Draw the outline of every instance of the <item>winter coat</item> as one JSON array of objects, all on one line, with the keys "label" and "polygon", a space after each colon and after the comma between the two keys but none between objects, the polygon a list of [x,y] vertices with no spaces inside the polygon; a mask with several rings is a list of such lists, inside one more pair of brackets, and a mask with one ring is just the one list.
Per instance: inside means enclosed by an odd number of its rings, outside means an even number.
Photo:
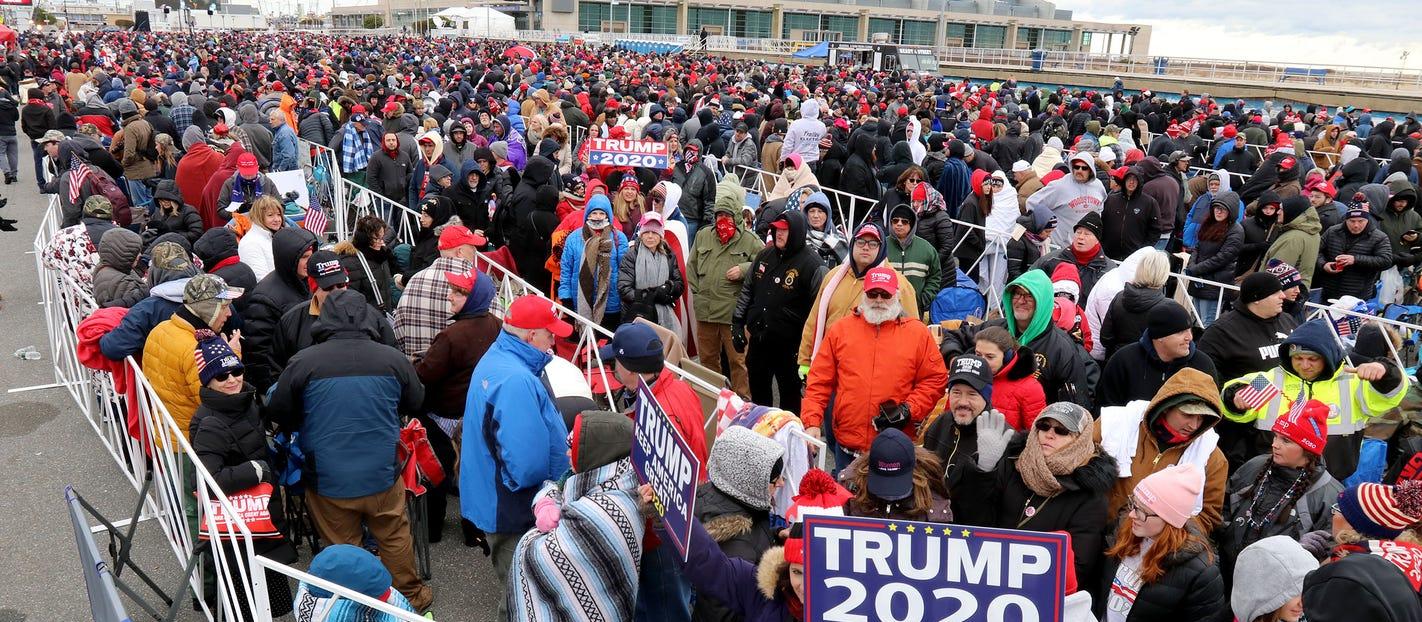
[{"label": "winter coat", "polygon": [[1260,265],[1267,265],[1270,259],[1277,259],[1296,267],[1299,271],[1305,286],[1311,287],[1320,243],[1321,223],[1314,207],[1309,207],[1295,219],[1280,226],[1280,232],[1266,251]]},{"label": "winter coat", "polygon": [[[830,269],[823,279],[802,331],[798,358],[800,365],[810,365],[816,344],[816,336],[821,307],[825,307],[824,318],[824,333],[841,319],[849,316],[858,305],[863,292],[863,274],[855,274],[851,258],[845,263]],[[913,287],[904,276],[895,271],[898,281],[898,298],[904,309],[903,316],[909,318],[921,317]],[[884,259],[887,255],[887,247],[881,244],[879,257],[872,264],[876,266],[884,264]],[[836,282],[836,277],[841,271],[845,275]],[[835,285],[832,291],[828,291],[831,284]]]},{"label": "winter coat", "polygon": [[[143,348],[142,367],[155,395],[161,399],[173,421],[184,434],[188,432],[191,419],[199,404],[199,390],[201,386],[194,354],[197,344],[195,330],[206,327],[184,308],[180,307],[170,318],[157,324],[148,335]],[[167,449],[175,453],[179,448],[174,444]]]},{"label": "winter coat", "polygon": [[676,165],[672,180],[683,190],[677,206],[687,221],[698,228],[709,226],[714,220],[713,212],[717,193],[716,181],[712,172],[703,161],[693,165],[682,163]]},{"label": "winter coat", "polygon": [[[766,245],[751,232],[745,229],[740,215],[735,196],[745,197],[730,175],[721,185],[712,217],[714,223],[715,214],[729,214],[737,226],[737,233],[725,245],[721,244],[713,226],[702,227],[696,234],[687,268],[696,319],[700,322],[730,324],[743,286],[749,276],[750,263]],[[734,266],[742,267],[742,278],[736,282],[726,279],[726,272]]]},{"label": "winter coat", "polygon": [[929,309],[941,288],[942,273],[938,253],[926,240],[911,234],[907,241],[902,242],[895,236],[890,233],[888,241],[888,254],[886,261],[908,280],[915,290],[917,304],[920,311]]},{"label": "winter coat", "polygon": [[[1225,622],[1231,619],[1223,581],[1216,558],[1208,544],[1191,540],[1187,546],[1167,556],[1162,562],[1167,572],[1154,583],[1141,585],[1126,620],[1130,622]],[[1103,580],[1102,594],[1110,594],[1113,581],[1121,561],[1107,556],[1101,576]],[[1107,605],[1105,597],[1096,602],[1096,613],[1103,614]],[[1114,532],[1107,534],[1105,549],[1114,546],[1116,537]],[[1198,533],[1200,528],[1193,523],[1187,523],[1187,528]]]},{"label": "winter coat", "polygon": [[[1290,505],[1280,510],[1277,518],[1254,529],[1245,524],[1246,514],[1252,506],[1255,510],[1254,517],[1262,519],[1265,513],[1274,507],[1300,474],[1300,469],[1273,466],[1269,454],[1253,457],[1231,475],[1228,484],[1224,524],[1217,535],[1224,566],[1229,569],[1241,551],[1258,540],[1275,535],[1285,535],[1296,541],[1310,531],[1331,529],[1332,507],[1344,487],[1321,466],[1315,466],[1315,473],[1309,476],[1313,481]],[[1268,479],[1259,485],[1259,476],[1268,468],[1274,469]]]},{"label": "winter coat", "polygon": [[[727,142],[727,147],[723,166],[728,173],[745,173],[738,166],[760,167],[759,151],[753,138],[747,135],[746,139],[738,142],[733,139]],[[745,175],[747,180],[751,179],[751,175]]]},{"label": "winter coat", "polygon": [[[1030,430],[1013,436],[994,472],[987,474],[993,481],[990,498],[979,501],[989,506],[990,516],[981,526],[1042,532],[1064,531],[1069,535],[1075,561],[1075,575],[1082,584],[1094,577],[1103,553],[1103,525],[1108,525],[1107,506],[1107,493],[1116,480],[1117,464],[1111,456],[1098,450],[1087,462],[1070,473],[1056,477],[1063,489],[1051,498],[1038,495],[1028,488],[1017,468],[1017,463],[1026,447],[1028,436],[1037,432]],[[1034,513],[1026,514],[1027,507],[1033,508]]]},{"label": "winter coat", "polygon": [[[1232,282],[1240,251],[1244,244],[1244,231],[1242,226],[1235,221],[1238,202],[1232,199],[1233,192],[1220,192],[1212,203],[1212,211],[1215,206],[1223,206],[1229,213],[1227,220],[1228,228],[1222,240],[1215,241],[1199,238],[1196,246],[1184,271],[1186,275],[1223,283]],[[1191,282],[1188,288],[1190,295],[1200,299],[1214,301],[1218,299],[1220,288]]]},{"label": "winter coat", "polygon": [[202,262],[204,271],[221,277],[230,286],[242,288],[245,293],[233,303],[233,308],[239,313],[244,313],[251,299],[251,295],[258,282],[251,267],[241,262],[238,253],[238,240],[230,228],[218,227],[206,231],[193,245],[193,253]]},{"label": "winter coat", "polygon": [[351,291],[333,291],[328,297],[312,330],[316,343],[293,356],[268,400],[275,422],[284,429],[299,431],[298,441],[304,453],[303,483],[320,496],[341,499],[354,499],[383,492],[395,484],[397,475],[396,448],[401,426],[401,415],[416,413],[424,398],[424,390],[408,358],[392,347],[376,342],[375,322],[369,317],[370,306],[362,297]]},{"label": "winter coat", "polygon": [[874,173],[874,153],[875,138],[867,133],[859,133],[851,139],[850,154],[844,165],[840,177],[838,189],[843,192],[877,201],[880,197],[879,183]]},{"label": "winter coat", "polygon": [[950,493],[950,508],[955,521],[969,525],[987,525],[993,520],[992,506],[978,501],[990,494],[989,487],[996,482],[978,470],[977,429],[973,421],[966,425],[958,425],[950,413],[945,413],[934,418],[923,432],[923,448],[936,454],[944,464],[944,483]]},{"label": "winter coat", "polygon": [[120,162],[124,169],[124,176],[130,181],[135,181],[153,178],[159,174],[159,165],[157,159],[151,159],[139,153],[155,146],[153,127],[144,119],[134,116],[123,121],[123,148]]},{"label": "winter coat", "polygon": [[[1159,207],[1155,200],[1138,185],[1136,193],[1128,194],[1125,189],[1108,195],[1101,214],[1104,227],[1100,241],[1103,249],[1109,258],[1120,261],[1139,248],[1154,245],[1160,236]],[[1133,170],[1125,176],[1140,178],[1138,174]]]},{"label": "winter coat", "polygon": [[1214,364],[1207,355],[1199,351],[1192,342],[1188,356],[1167,362],[1161,360],[1148,336],[1143,333],[1135,343],[1125,346],[1110,357],[1102,373],[1097,389],[1098,404],[1103,407],[1110,406],[1122,406],[1131,401],[1152,399],[1167,380],[1180,370],[1188,367],[1207,373],[1218,385],[1219,379]]},{"label": "winter coat", "polygon": [[[260,415],[255,387],[247,383],[239,393],[228,395],[204,386],[200,392],[201,404],[193,415],[189,425],[191,444],[200,461],[223,492],[231,495],[256,485],[262,481],[275,482],[276,473],[268,463],[266,432]],[[259,477],[252,461],[263,462],[263,474]]]},{"label": "winter coat", "polygon": [[274,235],[272,244],[275,269],[257,283],[255,288],[246,293],[248,301],[243,336],[246,379],[263,391],[276,380],[270,373],[271,345],[280,319],[286,310],[297,303],[308,299],[312,295],[305,280],[297,276],[297,263],[306,250],[317,245],[314,235],[304,229],[294,228],[282,228]]},{"label": "winter coat", "polygon": [[1099,279],[1108,271],[1117,267],[1118,262],[1108,257],[1104,250],[1098,253],[1085,265],[1078,263],[1071,247],[1065,247],[1050,255],[1041,258],[1034,266],[1041,269],[1048,274],[1054,273],[1058,265],[1065,262],[1070,263],[1076,266],[1081,282],[1078,300],[1086,300],[1091,290]]},{"label": "winter coat", "polygon": [[[155,211],[150,217],[145,235],[154,239],[166,233],[176,233],[186,238],[190,244],[195,243],[202,235],[205,230],[201,217],[192,206],[185,204],[176,183],[170,180],[161,181],[153,194],[155,205]],[[178,204],[171,212],[157,206],[158,200],[169,200]]]},{"label": "winter coat", "polygon": [[[785,561],[783,547],[775,546],[765,551],[757,561],[731,556],[722,551],[714,538],[700,522],[692,520],[688,558],[683,562],[679,557],[675,558],[682,572],[698,595],[713,599],[746,622],[792,622],[791,603],[795,598],[788,584],[789,563]],[[661,521],[654,521],[663,536]]]},{"label": "winter coat", "polygon": [[327,145],[336,135],[336,127],[330,115],[320,111],[304,111],[297,125],[297,133],[299,138],[320,145]]},{"label": "winter coat", "polygon": [[[502,236],[507,242],[521,276],[530,283],[542,289],[549,287],[552,277],[548,274],[544,264],[551,251],[551,236],[558,223],[555,212],[558,200],[558,190],[554,184],[556,164],[540,155],[529,160],[517,187],[507,199],[500,195],[498,211],[495,216],[496,237]],[[501,182],[496,174],[492,180],[496,192]],[[615,297],[611,297],[609,304],[614,304]]]},{"label": "winter coat", "polygon": [[125,229],[116,229],[101,238],[98,249],[100,263],[93,276],[93,288],[94,302],[101,307],[117,307],[130,308],[149,296],[149,287],[141,275],[134,272],[133,266],[143,249],[141,237]]},{"label": "winter coat", "polygon": [[54,111],[49,105],[42,103],[26,103],[20,110],[20,127],[24,134],[30,138],[32,142],[40,140],[47,131],[57,128],[57,119]]},{"label": "winter coat", "polygon": [[[1325,231],[1319,244],[1315,285],[1322,287],[1322,300],[1330,300],[1346,296],[1354,296],[1365,300],[1376,297],[1376,288],[1380,274],[1394,265],[1388,237],[1370,217],[1362,233],[1355,236],[1347,228],[1346,223],[1337,225]],[[1353,255],[1355,263],[1335,273],[1329,272],[1323,267],[1340,255]]]},{"label": "winter coat", "polygon": [[500,332],[494,343],[474,368],[466,401],[459,476],[461,484],[460,514],[486,533],[519,534],[533,526],[532,499],[545,481],[559,479],[569,469],[567,427],[539,377],[552,355],[539,351],[507,332]]},{"label": "winter coat", "polygon": [[1264,255],[1270,247],[1279,228],[1274,222],[1266,220],[1261,212],[1254,215],[1244,218],[1241,224],[1244,232],[1244,241],[1235,264],[1235,276],[1239,277],[1265,267]]},{"label": "winter coat", "polygon": [[408,195],[408,190],[413,166],[411,158],[402,150],[397,152],[393,157],[382,149],[377,149],[371,156],[366,172],[366,184],[371,190],[400,205],[404,205]]},{"label": "winter coat", "polygon": [[1140,191],[1154,200],[1158,207],[1158,230],[1162,235],[1174,231],[1177,213],[1181,208],[1181,187],[1179,182],[1159,160],[1148,157],[1137,163],[1134,170],[1140,173],[1142,185]]},{"label": "winter coat", "polygon": [[[558,296],[560,300],[572,300],[575,304],[580,295],[580,275],[585,256],[584,227],[580,227],[569,235],[565,242],[560,264],[561,273],[558,284]],[[610,224],[606,230],[612,239],[609,261],[608,292],[605,309],[606,313],[619,313],[622,308],[622,299],[619,294],[621,266],[623,258],[628,249],[628,242],[623,233],[615,226]],[[611,211],[604,208],[594,206],[602,204],[590,201],[589,209],[585,209],[584,218],[585,223],[589,214],[601,210],[611,220]],[[603,199],[599,194],[597,201]]]},{"label": "winter coat", "polygon": [[[332,249],[340,258],[340,262],[349,277],[349,289],[361,293],[365,300],[383,312],[392,312],[396,304],[391,298],[394,285],[394,259],[387,247],[380,250],[357,247],[351,239],[336,244]],[[361,262],[362,255],[366,262]]]},{"label": "winter coat", "polygon": [[[971,352],[977,331],[988,326],[1004,327],[1020,342],[1031,349],[1037,362],[1036,376],[1041,384],[1048,403],[1060,401],[1075,402],[1087,408],[1091,407],[1091,369],[1094,365],[1074,339],[1052,322],[1054,294],[1048,275],[1040,270],[1030,270],[1008,284],[1008,288],[1019,286],[1027,289],[1037,302],[1037,310],[1025,330],[1019,330],[1015,323],[999,319],[991,320],[975,326],[963,325],[957,331],[945,332],[940,348],[945,361],[965,352]],[[1005,317],[1011,317],[1011,296],[1002,296],[1001,309]]]},{"label": "winter coat", "polygon": [[[654,323],[658,323],[658,315],[655,305],[673,305],[681,296],[685,287],[683,276],[678,264],[677,257],[663,241],[656,251],[648,250],[639,239],[634,239],[624,253],[619,263],[618,293],[625,311],[624,321],[630,321],[634,316],[643,317]],[[656,252],[667,265],[668,279],[655,288],[636,289],[636,269],[637,259],[641,253]]]},{"label": "winter coat", "polygon": [[462,418],[465,413],[465,403],[473,370],[498,337],[502,326],[501,320],[490,313],[461,312],[455,315],[452,323],[439,333],[416,365],[416,371],[426,390],[423,412],[430,412],[448,419]]},{"label": "winter coat", "polygon": [[1018,431],[1026,431],[1030,430],[1037,416],[1047,405],[1045,394],[1040,383],[1035,376],[1037,370],[1035,355],[1027,346],[1019,346],[1012,359],[1006,363],[994,375],[992,386],[992,396],[991,408],[1006,416],[1008,424]]},{"label": "winter coat", "polygon": [[[948,215],[940,194],[936,201],[931,195],[927,206],[919,213],[915,233],[937,251],[941,272],[945,274],[951,273],[953,268],[953,246],[956,240],[954,224]],[[937,194],[937,190],[930,190],[931,194]]]},{"label": "winter coat", "polygon": [[[1400,267],[1410,267],[1422,262],[1422,254],[1412,249],[1400,239],[1409,230],[1422,232],[1422,216],[1417,211],[1418,195],[1416,187],[1405,180],[1395,180],[1385,186],[1391,195],[1386,206],[1383,210],[1372,209],[1373,217],[1377,219],[1377,225],[1388,237],[1395,263]],[[1391,207],[1390,202],[1399,199],[1407,201],[1405,209],[1399,211]]]},{"label": "winter coat", "polygon": [[[1199,400],[1216,410],[1221,402],[1216,383],[1206,374],[1192,370],[1169,378],[1141,412],[1138,405],[1103,409],[1094,433],[1098,444],[1108,427],[1130,425],[1137,416],[1136,447],[1120,447],[1121,453],[1112,452],[1118,463],[1124,460],[1125,452],[1130,451],[1130,475],[1118,478],[1111,493],[1108,516],[1119,516],[1138,483],[1144,478],[1179,462],[1189,447],[1217,425],[1220,420],[1218,416],[1204,416],[1200,426],[1188,440],[1180,443],[1164,445],[1152,431],[1161,417],[1175,404],[1184,399]],[[1229,464],[1220,449],[1216,446],[1206,457],[1202,508],[1196,519],[1206,532],[1212,530],[1220,524]]]},{"label": "winter coat", "polygon": [[[292,305],[280,318],[271,342],[270,354],[267,359],[271,364],[269,372],[272,377],[278,377],[288,365],[295,354],[317,343],[314,327],[319,318],[319,310],[316,306],[313,299]],[[395,347],[396,339],[393,330],[380,311],[371,306],[366,316],[370,332],[377,335],[376,342]]]},{"label": "winter coat", "polygon": [[[779,541],[768,511],[749,508],[708,482],[699,487],[696,494],[696,519],[711,537],[724,555],[754,564]],[[730,609],[713,598],[698,598],[692,613],[692,620],[697,622],[738,621],[742,619]]]},{"label": "winter coat", "polygon": [[1161,289],[1144,287],[1128,282],[1123,291],[1116,296],[1102,322],[1102,328],[1097,337],[1106,349],[1107,360],[1123,347],[1137,342],[1147,327],[1146,319],[1152,309],[1168,300]]},{"label": "winter coat", "polygon": [[[814,250],[806,246],[808,224],[803,213],[797,210],[784,212],[789,226],[786,247],[782,250],[773,245],[765,246],[756,253],[742,280],[731,321],[734,327],[743,327],[756,337],[773,335],[798,346],[810,312],[828,269]],[[693,275],[698,272],[689,268]]]}]

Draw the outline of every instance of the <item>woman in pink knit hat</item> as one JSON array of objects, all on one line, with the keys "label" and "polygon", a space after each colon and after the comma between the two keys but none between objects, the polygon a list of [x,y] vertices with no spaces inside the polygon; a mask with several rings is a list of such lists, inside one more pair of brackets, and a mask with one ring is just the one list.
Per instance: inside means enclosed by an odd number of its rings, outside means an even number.
[{"label": "woman in pink knit hat", "polygon": [[1108,539],[1104,577],[1108,578],[1107,591],[1097,609],[1104,622],[1188,622],[1216,620],[1227,607],[1222,577],[1208,541],[1194,518],[1200,511],[1205,475],[1197,466],[1186,464],[1168,467],[1141,480],[1134,489],[1116,533]]}]

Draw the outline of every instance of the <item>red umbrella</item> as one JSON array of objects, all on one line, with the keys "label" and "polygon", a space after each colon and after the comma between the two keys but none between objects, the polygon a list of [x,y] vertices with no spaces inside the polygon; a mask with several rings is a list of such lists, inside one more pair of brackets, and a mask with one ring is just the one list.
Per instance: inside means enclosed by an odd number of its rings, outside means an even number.
[{"label": "red umbrella", "polygon": [[18,47],[18,36],[15,30],[5,25],[0,24],[0,42],[8,46],[12,45]]},{"label": "red umbrella", "polygon": [[516,45],[511,47],[504,52],[504,55],[511,58],[519,58],[527,60],[533,60],[537,55],[529,48],[523,45]]}]

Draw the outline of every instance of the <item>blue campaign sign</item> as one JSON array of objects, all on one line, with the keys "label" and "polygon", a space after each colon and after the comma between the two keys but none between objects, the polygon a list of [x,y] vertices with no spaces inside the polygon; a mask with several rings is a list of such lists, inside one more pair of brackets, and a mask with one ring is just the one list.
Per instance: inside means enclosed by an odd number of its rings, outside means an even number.
[{"label": "blue campaign sign", "polygon": [[644,168],[663,169],[670,167],[669,147],[666,143],[620,139],[592,138],[589,148],[589,161],[591,165],[640,167]]},{"label": "blue campaign sign", "polygon": [[818,622],[900,622],[923,620],[943,620],[955,622],[1061,622],[1063,614],[1068,539],[1065,534],[971,527],[918,522],[830,516],[808,516],[804,525],[806,556],[806,619]]},{"label": "blue campaign sign", "polygon": [[635,409],[634,438],[631,459],[640,481],[651,485],[655,495],[653,504],[666,526],[666,532],[685,560],[693,517],[698,475],[701,467],[699,460],[687,442],[658,403],[645,382],[639,382]]}]

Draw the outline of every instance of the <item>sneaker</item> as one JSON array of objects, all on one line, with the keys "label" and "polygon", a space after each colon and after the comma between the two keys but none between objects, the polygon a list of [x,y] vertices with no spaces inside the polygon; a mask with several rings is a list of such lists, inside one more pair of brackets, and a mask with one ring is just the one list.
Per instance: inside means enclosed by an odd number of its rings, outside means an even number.
[{"label": "sneaker", "polygon": [[19,230],[14,226],[17,222],[16,220],[12,220],[0,218],[0,231],[9,232],[14,232]]}]

